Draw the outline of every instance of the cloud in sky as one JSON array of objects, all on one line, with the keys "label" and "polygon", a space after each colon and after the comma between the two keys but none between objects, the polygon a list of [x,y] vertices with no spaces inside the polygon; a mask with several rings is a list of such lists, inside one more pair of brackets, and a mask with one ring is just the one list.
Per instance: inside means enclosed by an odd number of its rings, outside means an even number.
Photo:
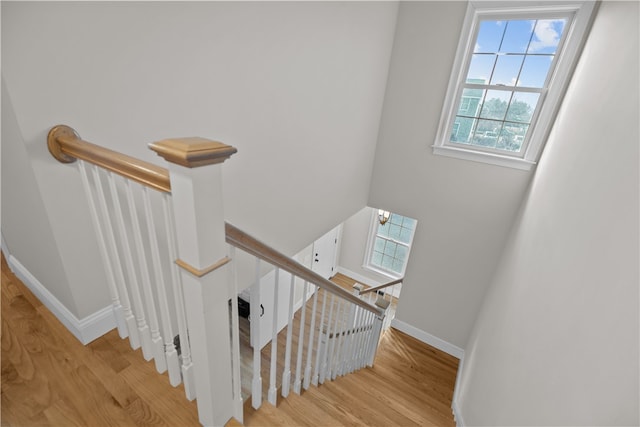
[{"label": "cloud in sky", "polygon": [[[557,24],[564,24],[564,20],[539,20],[534,29],[534,37],[529,48],[530,51],[535,51],[550,47],[556,48],[561,38],[562,25]],[[556,28],[557,28],[561,31],[559,32]]]}]

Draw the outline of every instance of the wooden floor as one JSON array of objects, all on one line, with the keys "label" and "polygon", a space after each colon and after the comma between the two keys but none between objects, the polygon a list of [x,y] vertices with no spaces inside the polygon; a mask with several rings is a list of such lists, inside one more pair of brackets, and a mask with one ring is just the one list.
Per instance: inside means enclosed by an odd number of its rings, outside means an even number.
[{"label": "wooden floor", "polygon": [[[186,401],[182,386],[175,388],[170,386],[167,375],[157,375],[153,362],[144,361],[140,350],[132,351],[127,340],[121,340],[115,330],[86,346],[81,345],[66,329],[9,270],[3,257],[2,261],[1,398],[1,426],[199,426],[195,402]],[[353,425],[382,426],[427,425],[452,426],[454,422],[450,408],[457,368],[458,360],[391,328],[383,336],[374,366],[305,391],[299,396],[292,393],[287,399],[279,399],[277,409],[265,402],[258,412],[245,403],[245,426],[330,426]]]},{"label": "wooden floor", "polygon": [[[253,349],[250,344],[250,322],[245,318],[239,318],[241,369],[241,390],[242,396],[245,401],[250,397],[253,368]],[[276,386],[280,388],[282,384],[282,374],[284,370],[284,366],[286,343],[287,325],[278,334]],[[271,341],[263,347],[261,354],[261,372],[263,388],[263,399],[267,394],[269,386],[271,354]],[[291,352],[291,378],[293,383],[298,349],[298,337],[301,318],[301,308],[294,313]],[[303,372],[306,361],[309,332],[311,324],[313,305],[313,296],[306,302],[305,333],[305,339],[303,353]],[[315,369],[318,327],[320,321],[325,291],[318,288],[318,299],[316,309],[316,315],[314,349],[312,353],[312,364]],[[338,273],[330,280],[349,292],[353,292],[353,285],[357,282],[353,279],[342,274]],[[393,297],[384,322],[385,329],[395,314],[397,300]],[[327,301],[327,317],[331,306],[331,296]],[[339,326],[340,330],[345,329],[345,325]],[[334,303],[334,310],[338,303]],[[367,289],[369,285],[363,284]]]}]

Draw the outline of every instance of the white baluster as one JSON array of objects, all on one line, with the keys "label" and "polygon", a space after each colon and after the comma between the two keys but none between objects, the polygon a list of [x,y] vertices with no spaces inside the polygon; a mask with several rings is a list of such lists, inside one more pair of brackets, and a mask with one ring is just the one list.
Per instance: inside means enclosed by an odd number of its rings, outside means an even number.
[{"label": "white baluster", "polygon": [[335,380],[340,374],[342,365],[344,348],[346,333],[348,325],[347,319],[350,306],[349,302],[343,301],[343,307],[340,319],[340,325],[339,334],[337,338],[336,344],[335,355],[335,367],[332,371],[332,380]]},{"label": "white baluster", "polygon": [[260,331],[260,323],[261,313],[260,306],[261,302],[260,295],[260,281],[261,277],[260,270],[260,259],[256,258],[256,269],[255,282],[251,288],[250,299],[250,317],[251,315],[250,329],[251,343],[253,347],[253,368],[252,391],[252,408],[257,409],[261,406],[262,398],[261,358]]},{"label": "white baluster", "polygon": [[364,325],[365,330],[364,334],[359,366],[360,368],[364,367],[367,362],[367,357],[370,339],[372,331],[372,326],[373,318],[374,314],[370,312],[367,312]]},{"label": "white baluster", "polygon": [[229,270],[229,290],[228,294],[231,299],[231,329],[232,335],[231,339],[232,343],[232,367],[233,371],[232,376],[233,388],[234,416],[242,425],[243,421],[243,401],[241,389],[241,369],[239,327],[238,313],[237,284],[237,268],[236,251],[235,247],[229,245],[229,256],[231,260],[231,264]]},{"label": "white baluster", "polygon": [[[174,335],[172,327],[166,292],[166,288],[160,256],[155,224],[151,207],[151,202],[148,188],[143,186],[143,198],[147,229],[150,246],[152,262],[154,270],[154,276],[160,312],[160,318],[162,322],[164,341],[164,356],[156,360],[156,366],[159,372],[164,372],[170,364],[169,372],[170,382],[174,387],[180,382],[179,377],[179,365],[177,353],[173,340]],[[157,360],[161,360],[160,365]]]},{"label": "white baluster", "polygon": [[[118,291],[113,273],[114,269],[113,264],[108,254],[105,236],[103,232],[92,190],[89,182],[84,161],[80,160],[78,163],[82,184],[89,203],[90,213],[97,236],[98,244],[101,256],[107,277],[107,282],[112,303],[112,307],[116,321],[119,335],[123,338],[127,336],[126,322],[123,313]],[[96,189],[100,186],[100,181],[94,181]]]},{"label": "white baluster", "polygon": [[360,326],[360,330],[358,344],[358,351],[356,355],[356,360],[355,369],[357,370],[363,368],[363,358],[365,342],[366,338],[367,326],[367,319],[370,312],[362,310],[364,311],[361,313]]},{"label": "white baluster", "polygon": [[298,340],[298,347],[297,356],[296,371],[294,385],[294,392],[299,395],[301,391],[302,360],[303,354],[304,341],[305,319],[308,288],[308,283],[309,282],[305,281],[302,299],[302,308]]},{"label": "white baluster", "polygon": [[331,335],[334,310],[336,303],[336,297],[332,293],[328,320],[326,328],[325,336],[324,340],[325,342],[323,346],[321,359],[322,361],[319,377],[319,383],[323,384],[327,376],[327,372],[329,368],[329,363],[330,353],[329,349],[332,341],[330,337]]},{"label": "white baluster", "polygon": [[313,349],[315,324],[317,304],[318,294],[318,288],[316,287],[313,298],[313,304],[311,322],[309,332],[309,338],[307,352],[307,357],[306,366],[304,374],[304,379],[303,386],[305,390],[309,388],[310,383],[311,379],[311,364]]},{"label": "white baluster", "polygon": [[335,358],[337,342],[341,327],[340,323],[341,315],[343,307],[342,300],[337,297],[337,304],[334,322],[333,333],[333,338],[330,338],[329,354],[328,358],[327,367],[327,372],[326,377],[330,380],[336,379],[334,374],[336,366],[335,365],[336,361]]},{"label": "white baluster", "polygon": [[[191,356],[191,348],[189,336],[187,330],[187,324],[181,278],[180,279],[179,268],[175,262],[171,262],[170,268],[172,277],[172,288],[174,299],[179,334],[182,380],[184,384],[186,398],[191,401],[196,398],[196,393],[194,373],[194,367]],[[178,259],[177,254],[175,231],[175,224],[169,194],[164,194],[162,200],[163,211],[168,250],[170,260],[174,261]]]},{"label": "white baluster", "polygon": [[349,314],[348,321],[348,328],[349,334],[345,338],[345,348],[342,365],[341,371],[341,375],[345,375],[350,371],[351,365],[351,359],[352,349],[355,331],[356,310],[357,306],[353,304],[350,304]]},{"label": "white baluster", "polygon": [[356,325],[355,329],[356,331],[354,337],[352,356],[351,367],[349,372],[353,372],[359,369],[358,362],[359,353],[361,348],[361,340],[363,332],[362,327],[362,323],[366,310],[358,307],[356,318]]},{"label": "white baluster", "polygon": [[139,342],[138,333],[136,326],[135,318],[131,310],[131,304],[129,298],[119,253],[117,247],[113,227],[113,221],[111,218],[107,205],[98,166],[89,165],[96,185],[98,204],[104,220],[105,230],[105,234],[108,244],[113,273],[115,278],[115,283],[117,287],[125,323],[124,332],[119,325],[118,329],[121,338],[129,337],[131,341]]},{"label": "white baluster", "polygon": [[115,176],[110,172],[108,172],[108,180],[111,197],[115,215],[119,239],[122,247],[129,284],[134,307],[138,334],[130,334],[130,341],[132,348],[137,349],[142,345],[143,355],[147,361],[151,358],[151,338],[149,328],[146,321],[140,290],[133,261],[133,257],[129,242],[129,236],[126,230],[120,202],[115,183]]},{"label": "white baluster", "polygon": [[[312,384],[317,386],[319,381],[319,373],[320,369],[323,337],[323,327],[325,320],[325,312],[327,301],[327,296],[328,292],[323,289],[323,300],[322,307],[321,316],[318,328],[318,338],[316,350],[316,359],[314,373],[312,380]],[[319,288],[317,292],[320,292]]]},{"label": "white baluster", "polygon": [[[146,299],[146,307],[149,317],[151,337],[151,352],[145,355],[146,360],[150,360],[150,356],[154,358],[158,372],[164,372],[166,369],[166,362],[161,361],[164,357],[162,338],[159,333],[159,326],[148,269],[149,265],[147,261],[140,228],[138,215],[130,180],[125,180],[125,187],[131,221],[133,229],[134,241],[137,252],[138,259],[142,281],[143,292]],[[143,344],[143,354],[144,352],[144,342]]]},{"label": "white baluster", "polygon": [[268,402],[275,406],[277,402],[276,374],[277,366],[278,327],[278,300],[279,296],[278,293],[280,269],[276,267],[275,272],[274,293],[273,297],[274,299],[272,313],[273,311],[272,328],[271,359],[270,374],[270,387],[268,393]]},{"label": "white baluster", "polygon": [[292,273],[291,278],[289,292],[289,303],[288,320],[285,355],[285,364],[282,379],[282,396],[287,397],[290,389],[291,375],[291,358],[292,336],[293,329],[294,307],[294,293],[295,277]]},{"label": "white baluster", "polygon": [[351,365],[351,357],[353,342],[355,331],[355,324],[356,310],[357,306],[350,304],[348,322],[348,335],[345,336],[344,350],[342,360],[342,364],[340,372],[341,375],[345,375],[349,372]]}]

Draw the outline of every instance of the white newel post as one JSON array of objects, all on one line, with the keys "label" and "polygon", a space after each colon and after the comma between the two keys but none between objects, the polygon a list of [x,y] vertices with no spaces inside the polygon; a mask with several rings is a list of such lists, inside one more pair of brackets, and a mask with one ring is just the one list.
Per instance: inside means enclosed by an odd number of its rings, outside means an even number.
[{"label": "white newel post", "polygon": [[179,260],[175,261],[180,267],[188,329],[195,372],[197,403],[200,422],[206,426],[223,425],[234,415],[228,293],[228,262],[222,194],[222,163],[238,150],[233,147],[217,142],[200,138],[167,139],[150,145],[149,147],[169,162],[172,201],[175,217]]}]

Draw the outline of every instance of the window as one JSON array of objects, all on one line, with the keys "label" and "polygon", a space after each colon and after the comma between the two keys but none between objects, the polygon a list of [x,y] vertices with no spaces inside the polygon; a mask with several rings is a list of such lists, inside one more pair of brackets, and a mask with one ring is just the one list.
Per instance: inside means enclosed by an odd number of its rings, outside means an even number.
[{"label": "window", "polygon": [[372,220],[372,225],[364,267],[382,274],[396,278],[402,277],[405,271],[417,222],[415,219],[405,217],[391,212],[389,219],[385,224],[381,224],[375,210]]},{"label": "window", "polygon": [[570,72],[574,65],[594,7],[594,2],[574,2],[540,6],[515,2],[512,7],[497,6],[490,2],[470,2],[434,146],[434,153],[528,170],[538,159],[558,107],[558,103],[568,81]]}]

